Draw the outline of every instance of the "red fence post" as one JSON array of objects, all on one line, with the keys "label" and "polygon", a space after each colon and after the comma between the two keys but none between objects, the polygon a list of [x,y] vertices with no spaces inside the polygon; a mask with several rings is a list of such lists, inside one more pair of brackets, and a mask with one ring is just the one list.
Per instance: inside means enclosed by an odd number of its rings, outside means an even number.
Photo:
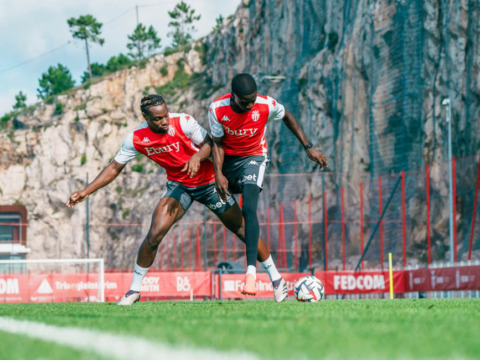
[{"label": "red fence post", "polygon": [[309,267],[311,270],[312,266],[312,227],[311,208],[311,196],[309,196],[308,201],[308,211],[309,231]]},{"label": "red fence post", "polygon": [[[383,241],[383,220],[380,220],[380,260],[382,268],[384,264],[384,260]],[[381,177],[378,178],[379,194],[379,211],[380,217],[382,214],[382,186]]]},{"label": "red fence post", "polygon": [[163,240],[158,247],[158,267],[160,270],[163,266],[162,261],[163,261],[162,256],[162,248]]},{"label": "red fence post", "polygon": [[201,262],[201,256],[200,241],[200,237],[199,228],[197,225],[196,230],[196,271],[200,271],[202,269]]},{"label": "red fence post", "polygon": [[473,208],[472,221],[470,238],[469,247],[468,258],[469,262],[471,260],[471,256],[473,243],[474,231],[475,225],[476,211],[478,196],[479,187],[480,179],[480,156],[478,162],[477,174],[476,185],[475,189],[474,204]]},{"label": "red fence post", "polygon": [[402,223],[403,243],[403,266],[406,267],[407,265],[406,244],[406,213],[405,192],[405,173],[403,170],[401,174],[402,178]]},{"label": "red fence post", "polygon": [[269,253],[271,250],[271,237],[270,220],[270,207],[267,207],[267,246]]},{"label": "red fence post", "polygon": [[174,272],[177,266],[177,245],[175,239],[175,233],[172,233],[172,247],[173,251],[172,268]]},{"label": "red fence post", "polygon": [[295,269],[298,269],[298,265],[297,260],[298,256],[297,251],[297,210],[297,201],[295,198],[294,203],[294,263]]},{"label": "red fence post", "polygon": [[184,267],[184,235],[183,230],[182,228],[180,235],[181,233],[181,241],[181,268],[183,271]]},{"label": "red fence post", "polygon": [[170,268],[169,250],[168,243],[169,235],[168,232],[165,238],[165,244],[166,262],[166,269],[169,270]]},{"label": "red fence post", "polygon": [[283,206],[281,202],[280,204],[279,217],[279,233],[278,240],[277,253],[279,253],[278,259],[279,256],[280,260],[276,261],[280,264],[282,264],[284,269],[286,269],[288,264],[287,261],[286,257],[285,236],[284,223],[283,210]]},{"label": "red fence post", "polygon": [[193,270],[192,257],[192,249],[191,232],[191,228],[189,228],[188,231],[188,238],[189,246],[188,244],[189,249],[188,260],[188,267],[192,270]]},{"label": "red fence post", "polygon": [[456,210],[456,166],[455,157],[453,157],[452,159],[453,191],[453,213],[454,233],[454,250],[453,248],[454,254],[454,262],[457,263],[457,231]]},{"label": "red fence post", "polygon": [[233,260],[235,263],[236,259],[236,251],[237,253],[236,249],[237,251],[236,246],[236,237],[237,236],[233,235]]},{"label": "red fence post", "polygon": [[427,209],[427,247],[428,261],[428,265],[432,264],[431,263],[431,230],[430,209],[430,177],[429,172],[430,174],[430,168],[428,164],[426,166],[426,187]]},{"label": "red fence post", "polygon": [[[364,212],[363,205],[363,183],[360,183],[360,195],[359,193],[360,199],[360,242],[361,242],[360,246],[361,252],[360,250],[360,255],[362,255],[364,250],[364,215],[363,210]],[[364,260],[362,257],[361,264],[361,270],[365,269],[364,268]]]},{"label": "red fence post", "polygon": [[325,255],[325,270],[328,270],[328,220],[327,211],[328,213],[327,204],[327,194],[328,193],[324,192],[324,243],[325,251],[324,249]]},{"label": "red fence post", "polygon": [[216,268],[217,262],[217,239],[216,228],[216,224],[214,221],[213,225],[213,229],[214,243],[214,265]]},{"label": "red fence post", "polygon": [[223,246],[224,252],[223,250],[224,254],[224,261],[226,261],[227,257],[226,239],[226,228],[224,225],[223,230]]}]

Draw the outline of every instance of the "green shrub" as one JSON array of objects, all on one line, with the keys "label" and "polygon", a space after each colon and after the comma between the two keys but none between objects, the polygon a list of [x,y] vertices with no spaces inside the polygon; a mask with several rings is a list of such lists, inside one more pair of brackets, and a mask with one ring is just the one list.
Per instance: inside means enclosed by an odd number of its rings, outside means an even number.
[{"label": "green shrub", "polygon": [[81,158],[81,166],[82,166],[86,163],[87,159],[86,154],[83,154]]},{"label": "green shrub", "polygon": [[143,173],[143,165],[141,164],[137,164],[132,166],[132,171],[136,172]]},{"label": "green shrub", "polygon": [[166,76],[168,74],[168,70],[166,66],[162,66],[164,67],[160,68],[160,73],[164,76]]},{"label": "green shrub", "polygon": [[63,103],[59,102],[56,105],[54,113],[56,115],[61,115],[63,113],[64,107]]}]

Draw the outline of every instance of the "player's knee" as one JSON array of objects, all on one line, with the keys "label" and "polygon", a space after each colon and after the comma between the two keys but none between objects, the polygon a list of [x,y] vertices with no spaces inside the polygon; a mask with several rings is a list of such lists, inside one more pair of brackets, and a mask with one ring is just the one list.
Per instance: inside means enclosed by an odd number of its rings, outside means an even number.
[{"label": "player's knee", "polygon": [[149,233],[147,237],[146,242],[149,248],[154,249],[156,250],[160,244],[166,232],[161,230],[162,229],[152,229]]},{"label": "player's knee", "polygon": [[233,232],[237,235],[238,238],[243,241],[245,238],[245,227],[243,226],[237,226],[239,227],[235,227]]}]

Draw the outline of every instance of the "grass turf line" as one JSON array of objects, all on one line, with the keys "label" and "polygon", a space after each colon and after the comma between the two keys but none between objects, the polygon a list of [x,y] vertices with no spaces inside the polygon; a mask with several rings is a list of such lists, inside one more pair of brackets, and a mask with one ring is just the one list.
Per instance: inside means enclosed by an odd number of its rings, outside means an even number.
[{"label": "grass turf line", "polygon": [[[113,304],[0,304],[0,315],[64,326],[75,326],[123,334],[132,334],[163,343],[222,350],[235,350],[251,352],[266,359],[323,358],[388,358],[392,359],[409,358],[477,358],[480,353],[480,299],[445,299],[423,300],[365,300],[325,301],[320,303],[306,304],[293,301],[276,304],[272,301],[236,301],[140,303],[130,307],[119,307]],[[10,358],[16,358],[14,352]]]}]

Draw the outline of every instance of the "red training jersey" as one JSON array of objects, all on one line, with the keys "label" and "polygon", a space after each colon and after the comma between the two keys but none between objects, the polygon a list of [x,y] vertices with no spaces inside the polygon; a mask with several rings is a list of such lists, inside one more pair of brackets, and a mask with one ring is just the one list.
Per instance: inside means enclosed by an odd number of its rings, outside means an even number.
[{"label": "red training jersey", "polygon": [[211,133],[214,137],[223,137],[223,146],[226,155],[248,156],[255,155],[260,155],[267,156],[268,148],[265,138],[266,128],[266,124],[269,119],[278,120],[283,119],[285,112],[284,107],[269,96],[265,96],[257,95],[255,103],[253,107],[250,111],[239,114],[233,111],[230,105],[231,97],[230,93],[215,100],[210,104],[209,111],[209,121]]},{"label": "red training jersey", "polygon": [[124,165],[134,158],[140,153],[148,157],[166,170],[168,180],[176,181],[188,187],[194,187],[204,185],[215,181],[214,170],[212,162],[208,159],[201,162],[200,169],[194,177],[190,178],[187,173],[181,171],[192,155],[199,151],[199,146],[204,140],[207,133],[205,129],[199,125],[194,118],[186,114],[169,114],[169,127],[166,134],[162,134],[151,131],[147,123],[144,123],[129,134],[125,139],[121,148],[113,160]]}]

